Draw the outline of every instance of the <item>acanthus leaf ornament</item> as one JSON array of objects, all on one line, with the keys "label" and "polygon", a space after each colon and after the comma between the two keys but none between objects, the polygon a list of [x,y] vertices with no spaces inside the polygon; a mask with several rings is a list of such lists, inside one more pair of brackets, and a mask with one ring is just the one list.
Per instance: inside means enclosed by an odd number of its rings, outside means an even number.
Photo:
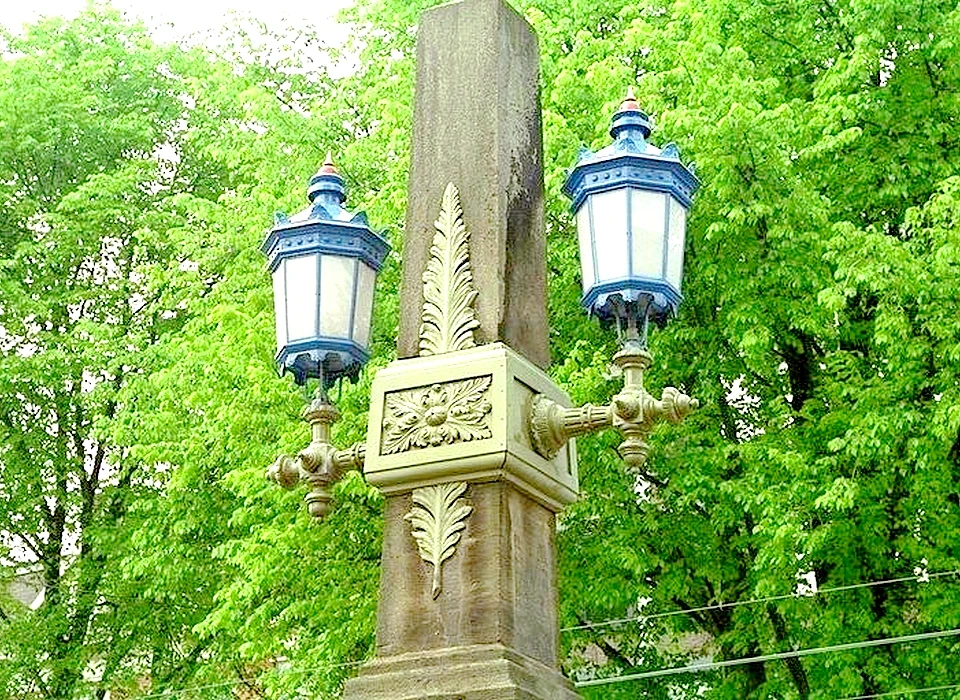
[{"label": "acanthus leaf ornament", "polygon": [[493,408],[485,396],[492,383],[492,376],[488,375],[469,379],[435,384],[430,386],[389,393],[385,397],[385,404],[381,453],[385,455],[403,452],[411,449],[432,447],[492,437],[492,431],[488,423],[488,416]]},{"label": "acanthus leaf ornament", "polygon": [[444,193],[439,217],[435,224],[436,231],[430,250],[430,259],[423,274],[424,298],[419,348],[422,357],[476,347],[473,330],[479,326],[473,307],[478,291],[474,288],[469,250],[469,235],[463,222],[459,193],[453,183],[448,183]]},{"label": "acanthus leaf ornament", "polygon": [[438,597],[442,587],[441,570],[443,563],[452,556],[466,526],[466,519],[474,509],[461,499],[467,488],[467,483],[455,482],[416,489],[412,492],[413,508],[403,517],[412,525],[412,534],[417,544],[419,553],[422,559],[433,566],[432,595],[434,599]]}]

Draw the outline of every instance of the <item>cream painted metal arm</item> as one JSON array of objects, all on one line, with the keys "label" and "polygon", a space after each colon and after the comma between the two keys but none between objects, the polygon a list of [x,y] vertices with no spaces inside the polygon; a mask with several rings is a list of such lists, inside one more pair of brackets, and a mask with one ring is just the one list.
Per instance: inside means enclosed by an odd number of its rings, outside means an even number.
[{"label": "cream painted metal arm", "polygon": [[534,397],[529,416],[530,435],[535,451],[546,459],[552,459],[566,443],[569,439],[594,432],[612,425],[613,415],[611,406],[598,406],[590,404],[574,408],[566,408],[541,394]]},{"label": "cream painted metal arm", "polygon": [[622,369],[625,385],[608,406],[586,405],[574,408],[566,408],[541,395],[535,396],[529,412],[528,421],[531,440],[535,450],[545,458],[552,458],[569,439],[610,427],[618,429],[625,438],[617,450],[627,466],[639,469],[645,462],[650,448],[646,441],[656,424],[662,421],[677,423],[699,406],[698,401],[672,387],[665,388],[659,400],[647,392],[643,385],[643,374],[652,364],[652,356],[637,342],[628,340],[613,359],[614,363]]},{"label": "cream painted metal arm", "polygon": [[321,398],[316,398],[304,412],[304,418],[311,424],[312,442],[295,457],[281,455],[267,471],[267,478],[290,490],[302,479],[308,483],[310,490],[305,498],[311,515],[321,519],[330,512],[332,496],[330,489],[349,469],[362,470],[365,457],[365,442],[359,442],[346,449],[337,449],[330,441],[331,426],[339,419],[339,412],[336,407]]}]

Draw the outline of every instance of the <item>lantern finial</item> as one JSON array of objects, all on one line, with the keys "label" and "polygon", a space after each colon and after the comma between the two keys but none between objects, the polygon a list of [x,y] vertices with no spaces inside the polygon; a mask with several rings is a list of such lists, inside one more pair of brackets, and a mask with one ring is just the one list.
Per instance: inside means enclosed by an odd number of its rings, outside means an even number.
[{"label": "lantern finial", "polygon": [[345,188],[343,179],[333,161],[332,151],[328,151],[326,158],[317,172],[309,181],[307,191],[308,200],[315,205],[319,205],[329,213],[340,209],[346,198]]},{"label": "lantern finial", "polygon": [[333,160],[332,151],[328,150],[324,161],[318,173],[334,174],[339,175],[339,172]]},{"label": "lantern finial", "polygon": [[652,131],[652,122],[648,115],[640,109],[632,85],[627,90],[627,94],[620,106],[618,112],[614,115],[610,132],[611,136],[618,140],[629,139],[639,144],[643,144]]}]

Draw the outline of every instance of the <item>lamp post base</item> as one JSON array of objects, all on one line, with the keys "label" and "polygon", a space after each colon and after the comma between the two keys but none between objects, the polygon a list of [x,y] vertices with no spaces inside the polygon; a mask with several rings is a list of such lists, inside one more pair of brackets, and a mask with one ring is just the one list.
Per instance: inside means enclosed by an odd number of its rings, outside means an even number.
[{"label": "lamp post base", "polygon": [[498,644],[454,647],[428,652],[420,652],[376,659],[363,667],[359,675],[346,683],[343,700],[575,700],[579,698],[569,681],[557,671],[541,663]]}]

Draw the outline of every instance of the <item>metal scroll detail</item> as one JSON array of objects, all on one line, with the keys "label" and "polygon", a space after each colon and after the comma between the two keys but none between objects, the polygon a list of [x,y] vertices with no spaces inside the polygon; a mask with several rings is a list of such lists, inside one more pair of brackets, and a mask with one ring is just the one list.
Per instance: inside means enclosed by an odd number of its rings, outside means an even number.
[{"label": "metal scroll detail", "polygon": [[488,417],[493,407],[486,396],[492,382],[492,375],[470,378],[390,393],[386,394],[381,447],[381,454],[385,455],[403,452],[416,448],[433,447],[493,437]]},{"label": "metal scroll detail", "polygon": [[445,188],[439,217],[435,224],[436,231],[430,250],[430,259],[423,275],[424,299],[419,348],[421,357],[476,347],[473,331],[479,324],[473,306],[478,293],[474,287],[469,252],[469,235],[463,222],[459,193],[456,187],[451,183]]},{"label": "metal scroll detail", "polygon": [[416,541],[421,558],[433,566],[432,595],[434,599],[438,597],[442,587],[441,570],[443,563],[452,556],[466,526],[466,519],[474,509],[461,499],[467,488],[467,483],[457,482],[415,489],[412,494],[413,508],[403,517],[412,525],[412,535]]}]

